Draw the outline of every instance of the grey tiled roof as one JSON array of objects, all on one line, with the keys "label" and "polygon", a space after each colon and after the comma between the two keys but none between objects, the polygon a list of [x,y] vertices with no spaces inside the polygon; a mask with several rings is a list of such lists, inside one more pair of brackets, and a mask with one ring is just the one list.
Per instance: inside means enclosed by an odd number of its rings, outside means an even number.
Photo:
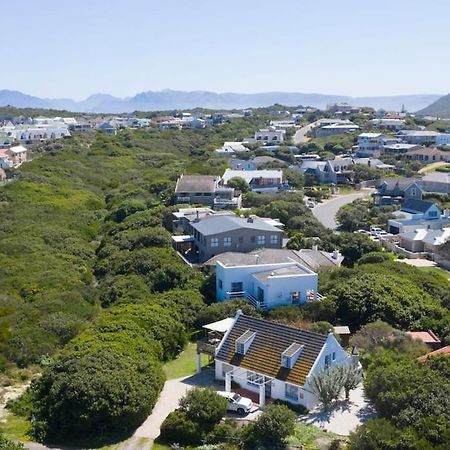
[{"label": "grey tiled roof", "polygon": [[202,192],[200,193],[208,192],[213,193],[215,189],[217,177],[213,176],[195,175],[189,176],[185,175],[179,178],[177,182],[175,192],[178,193],[189,193]]},{"label": "grey tiled roof", "polygon": [[254,218],[253,221],[248,221],[248,219],[235,216],[208,216],[198,222],[191,222],[192,227],[205,236],[208,235],[213,235],[240,229],[249,229],[279,233],[282,231],[277,228],[268,224],[260,219]]},{"label": "grey tiled roof", "polygon": [[411,198],[406,200],[402,206],[402,211],[411,212],[418,212],[425,213],[433,204],[433,202],[417,199]]},{"label": "grey tiled roof", "polygon": [[333,259],[331,254],[319,250],[303,249],[298,251],[285,249],[260,249],[247,253],[229,252],[223,253],[212,258],[205,263],[205,265],[214,265],[219,261],[226,266],[235,266],[261,264],[267,264],[291,262],[294,261],[306,266],[314,271],[324,267],[334,267],[339,265],[343,257],[339,255],[339,259]]}]

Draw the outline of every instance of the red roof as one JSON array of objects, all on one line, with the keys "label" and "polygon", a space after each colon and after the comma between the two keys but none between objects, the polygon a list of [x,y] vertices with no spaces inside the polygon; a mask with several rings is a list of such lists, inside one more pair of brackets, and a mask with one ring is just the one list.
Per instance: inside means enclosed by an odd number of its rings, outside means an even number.
[{"label": "red roof", "polygon": [[412,339],[419,340],[426,344],[439,343],[440,343],[440,341],[438,337],[430,330],[426,331],[407,331],[406,334],[410,336]]},{"label": "red roof", "polygon": [[419,357],[418,360],[422,362],[427,360],[430,357],[441,355],[450,356],[450,345],[449,345],[436,350]]}]

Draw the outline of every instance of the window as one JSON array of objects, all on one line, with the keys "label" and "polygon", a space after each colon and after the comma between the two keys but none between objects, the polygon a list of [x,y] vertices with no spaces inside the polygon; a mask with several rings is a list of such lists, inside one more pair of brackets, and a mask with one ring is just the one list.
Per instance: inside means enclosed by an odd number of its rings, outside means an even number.
[{"label": "window", "polygon": [[299,388],[296,386],[289,384],[286,383],[285,386],[285,397],[289,399],[297,401],[298,400]]},{"label": "window", "polygon": [[334,351],[332,354],[332,360],[335,361],[336,359],[336,354]]},{"label": "window", "polygon": [[429,217],[436,217],[438,216],[438,212],[436,211],[430,211],[429,213]]},{"label": "window", "polygon": [[236,352],[242,355],[246,354],[245,353],[245,348],[244,343],[241,343],[237,342],[236,345]]},{"label": "window", "polygon": [[254,243],[256,238],[254,237],[256,236],[251,236],[250,240],[251,240],[252,243]]},{"label": "window", "polygon": [[270,243],[273,244],[277,244],[278,242],[278,235],[271,235],[270,238]]},{"label": "window", "polygon": [[243,236],[239,236],[239,239],[238,237],[239,244],[242,244],[244,240]]},{"label": "window", "polygon": [[211,247],[218,247],[219,245],[219,239],[217,238],[211,238]]},{"label": "window", "polygon": [[331,357],[332,355],[330,354],[325,356],[325,368],[329,368],[331,365]]},{"label": "window", "polygon": [[292,303],[296,304],[299,303],[300,299],[300,292],[296,291],[292,292],[291,293],[291,299]]},{"label": "window", "polygon": [[259,386],[257,382],[257,380],[261,378],[258,374],[250,371],[247,371],[247,383],[253,385]]},{"label": "window", "polygon": [[232,282],[231,285],[231,292],[242,292],[243,290],[243,283],[241,282]]},{"label": "window", "polygon": [[221,279],[218,280],[218,285],[219,289],[223,289],[223,283]]},{"label": "window", "polygon": [[286,368],[290,369],[292,368],[291,365],[292,362],[290,357],[283,355],[282,354],[281,362],[283,367]]},{"label": "window", "polygon": [[232,238],[230,237],[224,237],[223,239],[223,243],[224,247],[231,247],[232,242]]},{"label": "window", "polygon": [[262,245],[266,244],[265,243],[265,235],[260,235],[258,236],[257,237],[257,244]]}]

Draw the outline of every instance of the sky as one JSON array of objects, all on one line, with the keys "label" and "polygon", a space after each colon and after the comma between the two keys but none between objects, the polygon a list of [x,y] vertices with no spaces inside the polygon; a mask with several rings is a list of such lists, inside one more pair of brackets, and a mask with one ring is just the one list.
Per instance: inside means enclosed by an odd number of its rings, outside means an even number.
[{"label": "sky", "polygon": [[41,97],[82,99],[94,93],[105,93],[123,97],[150,90],[205,90],[219,92],[264,92],[275,91],[370,96],[430,93],[443,94],[450,93],[450,0],[197,0],[81,0],[74,2],[55,0],[0,0],[2,23],[0,89],[10,89]]}]

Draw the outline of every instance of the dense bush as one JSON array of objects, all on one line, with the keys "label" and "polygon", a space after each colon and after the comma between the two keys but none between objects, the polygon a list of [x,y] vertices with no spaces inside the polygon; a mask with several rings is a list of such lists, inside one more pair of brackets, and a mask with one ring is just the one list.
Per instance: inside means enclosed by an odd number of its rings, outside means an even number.
[{"label": "dense bush", "polygon": [[248,448],[256,448],[260,445],[267,446],[272,446],[268,448],[273,448],[283,444],[286,438],[291,435],[294,429],[296,418],[296,414],[285,405],[269,405],[257,418],[256,420],[245,427],[243,431],[243,438],[245,443]]},{"label": "dense bush", "polygon": [[[227,400],[219,395],[212,389],[195,388],[188,391],[186,395],[180,400],[180,407],[166,418],[161,427],[161,439],[166,442],[196,445],[208,436],[212,439],[214,434],[212,430],[217,426],[226,412],[227,406]],[[215,431],[220,432],[220,428]]]},{"label": "dense bush", "polygon": [[175,410],[168,415],[161,426],[160,439],[165,442],[182,444],[183,445],[197,445],[201,443],[201,432],[200,425],[189,418],[187,412],[180,410]]},{"label": "dense bush", "polygon": [[[76,350],[77,342],[74,342],[74,351],[69,350],[44,372],[42,376],[32,387],[35,397],[33,414],[40,427],[40,438],[57,440],[69,437],[73,438],[108,433],[119,435],[133,430],[147,417],[157,399],[164,380],[162,369],[154,354],[155,352],[147,342],[141,340],[135,351],[131,352],[130,347],[114,348],[110,342],[103,343],[96,341],[90,346],[82,345],[82,350]],[[117,332],[113,338],[119,337]]]},{"label": "dense bush", "polygon": [[320,274],[320,292],[326,295],[329,303],[328,311],[332,309],[333,303],[336,311],[334,319],[330,319],[321,315],[315,320],[326,320],[333,322],[336,318],[354,329],[371,322],[382,320],[394,327],[405,330],[416,329],[433,329],[444,338],[448,333],[449,313],[446,308],[449,292],[447,279],[438,275],[426,273],[402,263],[388,261],[383,263],[373,264],[363,264],[351,269],[342,268],[332,272],[325,272]]}]

